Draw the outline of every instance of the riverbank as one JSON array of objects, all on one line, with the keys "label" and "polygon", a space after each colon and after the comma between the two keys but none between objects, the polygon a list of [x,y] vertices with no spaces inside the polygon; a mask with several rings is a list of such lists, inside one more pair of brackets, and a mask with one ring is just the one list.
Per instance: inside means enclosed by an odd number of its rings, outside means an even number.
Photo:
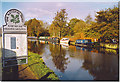
[{"label": "riverbank", "polygon": [[[90,47],[93,48],[103,48],[112,49],[116,49],[116,51],[119,47],[118,43],[109,43],[97,42],[93,42]],[[55,43],[59,43],[59,41],[58,40],[48,39],[44,38],[46,39],[36,39],[38,40],[42,40],[46,42],[46,43],[51,42]],[[78,38],[70,38],[69,36],[70,42],[69,44],[72,45],[76,46],[76,44],[75,43]],[[85,45],[81,46],[84,47],[84,46]]]},{"label": "riverbank", "polygon": [[29,66],[30,69],[34,74],[37,78],[37,80],[59,80],[59,79],[55,73],[50,69],[46,66],[42,58],[43,57],[38,54],[34,53],[33,53],[29,51],[28,52],[28,64],[25,65]]},{"label": "riverbank", "polygon": [[[119,45],[118,44],[106,43],[102,43],[94,42],[91,46],[91,48],[101,48],[114,49],[118,49],[119,47]],[[75,41],[71,41],[70,44],[70,45],[74,45],[75,47],[75,44],[76,46]]]},{"label": "riverbank", "polygon": [[104,48],[113,49],[118,49],[119,47],[119,45],[118,44],[106,43],[100,43],[100,46]]},{"label": "riverbank", "polygon": [[22,80],[20,81],[25,80],[23,81],[28,80],[26,81],[31,80],[59,80],[59,79],[55,73],[50,69],[46,66],[41,56],[38,54],[33,53],[28,51],[28,64],[19,65],[7,67],[3,68],[1,75],[2,73],[2,80],[5,81],[12,80],[10,81],[17,80]]}]

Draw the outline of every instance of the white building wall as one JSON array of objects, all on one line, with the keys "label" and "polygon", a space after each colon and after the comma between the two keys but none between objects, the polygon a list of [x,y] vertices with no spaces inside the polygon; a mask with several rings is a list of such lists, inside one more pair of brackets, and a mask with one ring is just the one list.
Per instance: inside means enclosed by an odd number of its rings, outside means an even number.
[{"label": "white building wall", "polygon": [[[27,56],[27,34],[6,34],[4,35],[5,39],[5,45],[4,49],[5,51],[5,55],[4,53],[5,58],[14,57]],[[11,37],[16,37],[16,44],[15,42],[16,46],[16,49],[11,49]]]}]

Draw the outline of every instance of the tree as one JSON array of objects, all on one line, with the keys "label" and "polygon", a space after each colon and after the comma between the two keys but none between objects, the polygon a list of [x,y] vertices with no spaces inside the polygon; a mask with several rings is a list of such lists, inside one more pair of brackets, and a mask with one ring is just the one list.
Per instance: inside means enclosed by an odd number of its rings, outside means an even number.
[{"label": "tree", "polygon": [[69,35],[73,36],[74,34],[74,27],[76,23],[80,21],[80,20],[76,18],[72,18],[68,24],[68,29],[69,27],[68,31],[69,29],[68,35]]},{"label": "tree", "polygon": [[[56,17],[55,15],[54,20],[52,23],[53,23],[55,27],[57,27],[58,30],[59,28],[59,36],[61,39],[61,35],[64,36],[65,35],[64,32],[66,31],[64,31],[66,27],[67,21],[67,14],[65,10],[66,9],[61,9],[61,11],[56,13]],[[62,32],[64,34],[61,34]]]},{"label": "tree", "polygon": [[48,30],[49,30],[50,25],[46,22],[44,23],[43,24],[45,29]]},{"label": "tree", "polygon": [[88,28],[85,32],[85,36],[91,38],[97,38],[95,39],[100,38],[100,34],[97,29],[94,29],[97,27],[97,23],[92,21],[90,25],[88,25]]},{"label": "tree", "polygon": [[90,14],[85,18],[85,20],[87,24],[91,24],[92,20],[92,18]]},{"label": "tree", "polygon": [[85,37],[85,32],[88,28],[87,29],[87,24],[82,20],[79,21],[79,23],[78,21],[74,27],[74,32],[76,36],[76,37],[83,38]]},{"label": "tree", "polygon": [[50,36],[54,36],[58,37],[59,35],[59,31],[58,27],[57,27],[52,23],[50,26],[49,30]]},{"label": "tree", "polygon": [[90,29],[92,29],[99,33],[100,34],[100,38],[104,41],[107,40],[111,41],[113,39],[119,40],[118,39],[119,34],[118,36],[119,30],[118,31],[119,28],[118,23],[119,25],[118,20],[118,16],[119,12],[118,7],[114,7],[113,9],[109,8],[105,10],[102,10],[96,13],[98,14],[96,17],[96,22],[95,26],[92,26],[94,27]]},{"label": "tree", "polygon": [[31,19],[25,22],[25,25],[27,25],[28,35],[29,36],[34,36],[39,37],[40,36],[49,35],[49,34],[48,30],[44,28],[44,24],[43,21],[39,20],[38,20],[34,18],[35,19]]}]

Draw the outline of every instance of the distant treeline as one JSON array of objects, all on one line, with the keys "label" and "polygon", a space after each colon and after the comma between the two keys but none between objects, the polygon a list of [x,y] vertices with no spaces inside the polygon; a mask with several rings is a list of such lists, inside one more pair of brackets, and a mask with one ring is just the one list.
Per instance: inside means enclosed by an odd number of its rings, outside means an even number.
[{"label": "distant treeline", "polygon": [[28,29],[27,33],[28,31],[28,36],[37,36],[35,37],[44,36],[50,36],[48,27],[50,26],[46,23],[42,23],[44,22],[40,20],[38,20],[34,18],[35,19],[31,19],[25,22],[25,25],[27,25],[27,31]]},{"label": "distant treeline", "polygon": [[50,25],[47,23],[43,23],[43,21],[35,19],[35,18],[28,21],[26,21],[25,25],[29,26],[28,27],[28,36],[38,36],[36,37],[43,36],[47,36],[51,35],[49,36],[64,37],[68,36],[70,37],[72,36],[80,38],[93,38],[100,39],[104,41],[109,41],[113,40],[113,39],[118,41],[118,36],[119,28],[118,23],[119,25],[118,19],[119,11],[118,7],[113,6],[115,7],[111,8],[110,8],[103,10],[99,10],[101,11],[96,12],[95,20],[94,21],[89,13],[88,15],[85,19],[85,21],[82,20],[77,18],[73,18],[68,21],[70,22],[67,22],[68,19],[66,9],[62,9],[56,13],[54,18],[53,19],[55,20],[53,20],[51,25]]}]

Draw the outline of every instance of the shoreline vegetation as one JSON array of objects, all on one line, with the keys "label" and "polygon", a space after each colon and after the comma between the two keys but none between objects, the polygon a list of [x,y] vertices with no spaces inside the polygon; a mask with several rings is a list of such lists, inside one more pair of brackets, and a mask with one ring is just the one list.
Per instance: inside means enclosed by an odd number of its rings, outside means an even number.
[{"label": "shoreline vegetation", "polygon": [[[99,42],[93,42],[93,45],[92,43],[91,48],[103,48],[112,49],[116,50],[119,49],[119,44],[117,43],[113,43]],[[74,45],[75,46],[76,45],[75,42],[78,38],[64,37],[61,38],[69,38],[70,40],[70,45]],[[45,36],[41,38],[39,38],[37,39],[37,36],[36,39],[37,40],[39,40],[49,41],[49,37],[50,39],[51,37],[46,36],[48,37]],[[51,41],[54,42],[56,42],[56,40]]]},{"label": "shoreline vegetation", "polygon": [[[91,48],[103,48],[116,50],[119,49],[119,45],[117,44],[108,43],[104,43],[94,42],[96,43],[92,44]],[[74,42],[70,42],[71,45],[75,45],[75,42],[73,41]]]},{"label": "shoreline vegetation", "polygon": [[[70,40],[70,44],[75,45],[75,41],[78,39],[91,39],[92,43],[93,41],[92,48],[106,48],[111,49],[118,50],[119,46],[119,29],[118,18],[119,10],[117,6],[112,7],[114,8],[109,8],[101,10],[97,12],[96,11],[95,19],[92,18],[90,14],[83,20],[79,18],[73,18],[68,20],[68,12],[67,14],[66,9],[62,9],[56,13],[51,24],[46,23],[48,22],[43,22],[42,20],[38,20],[34,18],[35,19],[31,19],[25,22],[25,24],[28,28],[28,35],[29,37],[33,36],[38,38],[35,39],[42,39],[46,41],[47,41],[49,36],[49,38],[53,38],[55,37],[60,39],[65,38],[69,38]],[[54,40],[50,41],[53,42],[57,42]],[[114,16],[114,20],[113,18]]]},{"label": "shoreline vegetation", "polygon": [[[101,10],[97,12],[96,11],[95,19],[92,18],[90,14],[83,20],[79,18],[74,18],[70,19],[68,17],[68,12],[67,14],[66,9],[62,9],[56,13],[54,18],[53,19],[52,23],[50,24],[41,20],[37,20],[36,18],[32,19],[29,20],[25,22],[25,24],[28,28],[28,36],[34,36],[38,38],[44,36],[55,37],[59,37],[60,40],[61,38],[65,37],[73,40],[70,41],[75,41],[77,39],[91,39],[93,43],[94,42],[99,42],[100,45],[102,43],[104,45],[103,47],[115,49],[113,48],[117,46],[115,45],[111,45],[111,43],[119,43],[119,29],[118,18],[119,10],[117,6],[112,7],[114,8],[109,8]],[[113,18],[114,16],[114,20]],[[69,19],[69,21],[67,20]],[[104,44],[105,42],[105,46]],[[107,42],[107,46],[106,44]]]},{"label": "shoreline vegetation", "polygon": [[36,53],[35,53],[28,51],[28,64],[26,64],[34,74],[35,75],[37,79],[35,80],[59,80],[59,79],[55,73],[53,72],[55,71],[53,71],[45,65],[44,60],[43,62],[42,56]]}]

